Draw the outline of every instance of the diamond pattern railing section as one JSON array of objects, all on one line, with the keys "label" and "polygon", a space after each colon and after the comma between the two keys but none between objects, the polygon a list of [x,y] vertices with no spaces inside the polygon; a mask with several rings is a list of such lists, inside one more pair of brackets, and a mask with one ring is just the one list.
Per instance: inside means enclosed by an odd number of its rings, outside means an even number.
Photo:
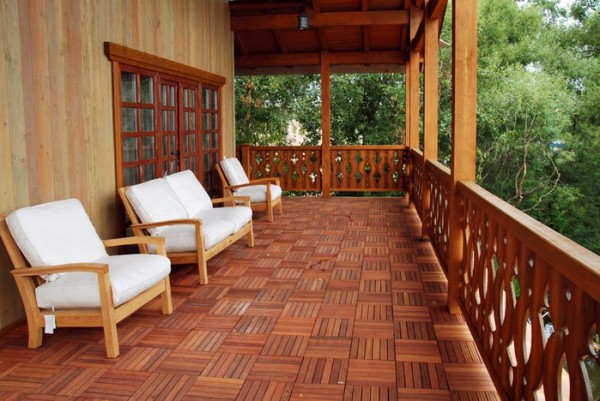
[{"label": "diamond pattern railing section", "polygon": [[[332,146],[330,152],[330,190],[336,192],[401,192],[406,190],[405,175],[405,155],[407,148],[403,146],[388,145],[376,146]],[[321,147],[317,146],[243,146],[238,151],[238,156],[248,170],[251,179],[274,176],[280,177],[282,188],[287,191],[312,191],[319,192],[323,190],[323,160]]]},{"label": "diamond pattern railing section", "polygon": [[443,269],[447,273],[448,269],[449,249],[449,204],[451,184],[450,178],[450,170],[437,161],[428,160],[426,166],[424,174],[427,175],[430,188],[429,230],[428,234]]}]

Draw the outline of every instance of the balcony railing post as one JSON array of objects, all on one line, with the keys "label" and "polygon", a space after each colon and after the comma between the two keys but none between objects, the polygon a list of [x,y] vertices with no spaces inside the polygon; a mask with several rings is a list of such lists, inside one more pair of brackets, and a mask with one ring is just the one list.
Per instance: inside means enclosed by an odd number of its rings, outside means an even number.
[{"label": "balcony railing post", "polygon": [[245,144],[241,146],[241,159],[240,161],[248,177],[250,177],[250,145],[246,144]]}]

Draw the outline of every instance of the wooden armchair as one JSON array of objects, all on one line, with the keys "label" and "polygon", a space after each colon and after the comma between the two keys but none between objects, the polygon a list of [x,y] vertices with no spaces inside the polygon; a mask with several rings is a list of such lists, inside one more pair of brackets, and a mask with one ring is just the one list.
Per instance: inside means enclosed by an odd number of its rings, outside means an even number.
[{"label": "wooden armchair", "polygon": [[[247,197],[238,197],[211,199],[192,171],[186,170],[171,175],[132,186],[119,188],[118,192],[131,221],[131,229],[135,235],[164,236],[166,241],[166,252],[172,264],[197,264],[200,284],[206,284],[208,280],[207,261],[241,238],[246,237],[249,248],[254,246],[252,218],[252,211],[249,206],[251,200]],[[234,203],[238,205],[234,207],[212,207],[220,203]],[[153,252],[152,248],[141,245],[140,252]]]},{"label": "wooden armchair", "polygon": [[[107,357],[114,358],[120,355],[116,324],[156,297],[161,295],[163,315],[173,313],[169,279],[170,267],[169,259],[165,257],[164,238],[132,237],[102,241],[98,236],[81,203],[76,199],[68,199],[20,209],[5,217],[0,215],[0,235],[15,269],[11,271],[14,277],[24,305],[28,326],[29,348],[37,348],[42,345],[44,327],[48,333],[57,327],[103,327]],[[141,254],[109,256],[105,248],[141,243],[155,246],[159,255],[145,255]]]},{"label": "wooden armchair", "polygon": [[226,196],[249,196],[252,210],[254,211],[267,210],[269,222],[273,222],[273,209],[277,206],[279,214],[282,214],[282,192],[279,177],[270,177],[252,180],[249,180],[241,164],[237,158],[226,158],[216,165]]}]

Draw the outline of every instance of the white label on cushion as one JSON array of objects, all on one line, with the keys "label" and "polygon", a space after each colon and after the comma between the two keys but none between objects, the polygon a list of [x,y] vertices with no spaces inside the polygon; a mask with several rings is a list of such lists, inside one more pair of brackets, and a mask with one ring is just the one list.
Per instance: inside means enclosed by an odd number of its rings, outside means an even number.
[{"label": "white label on cushion", "polygon": [[55,315],[44,315],[45,324],[45,328],[44,332],[47,334],[53,334],[56,327],[56,322]]}]

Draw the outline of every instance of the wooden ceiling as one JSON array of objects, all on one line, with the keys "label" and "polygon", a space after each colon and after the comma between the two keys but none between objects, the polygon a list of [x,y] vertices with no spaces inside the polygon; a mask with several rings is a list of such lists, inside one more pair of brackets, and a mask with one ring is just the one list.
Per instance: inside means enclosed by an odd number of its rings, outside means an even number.
[{"label": "wooden ceiling", "polygon": [[[423,0],[229,0],[231,27],[234,34],[236,75],[320,73],[321,52],[328,52],[332,73],[367,72],[403,72],[411,42],[414,50],[419,46],[419,26],[425,14],[443,16],[447,0],[430,0],[425,11]],[[309,30],[298,30],[298,15],[304,11],[309,17]]]}]

